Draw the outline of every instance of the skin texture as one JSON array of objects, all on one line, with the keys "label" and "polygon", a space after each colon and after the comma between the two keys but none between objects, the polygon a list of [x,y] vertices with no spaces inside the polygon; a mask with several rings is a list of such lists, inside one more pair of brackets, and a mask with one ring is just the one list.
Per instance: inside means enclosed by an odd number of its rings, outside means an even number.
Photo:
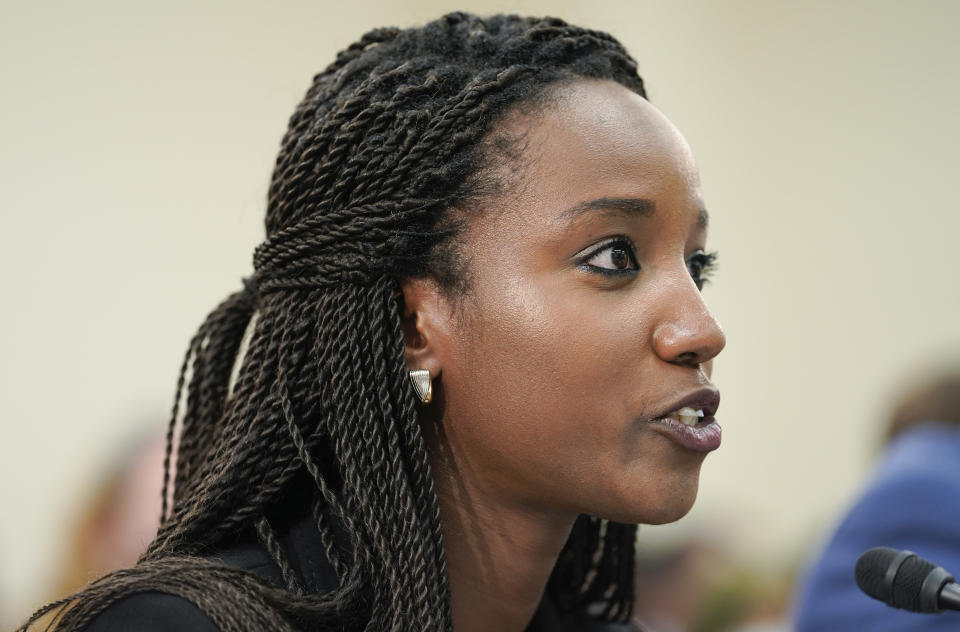
[{"label": "skin texture", "polygon": [[[691,255],[706,248],[706,229],[697,170],[686,142],[669,121],[648,102],[614,82],[580,80],[560,88],[559,96],[540,111],[509,116],[499,130],[522,140],[518,164],[504,164],[506,188],[470,221],[462,240],[470,290],[454,301],[428,279],[407,280],[404,289],[408,367],[431,370],[435,401],[425,408],[424,420],[440,502],[456,630],[522,630],[538,604],[551,569],[578,513],[624,522],[664,524],[684,516],[695,499],[703,453],[686,450],[661,427],[645,421],[675,409],[679,399],[709,385],[710,361],[725,345],[723,332],[705,304],[687,264]],[[633,268],[634,260],[622,246],[596,252],[608,239],[622,235],[633,242],[638,270],[607,277],[596,268]],[[643,212],[582,207],[587,201],[611,199],[647,199]]]}]

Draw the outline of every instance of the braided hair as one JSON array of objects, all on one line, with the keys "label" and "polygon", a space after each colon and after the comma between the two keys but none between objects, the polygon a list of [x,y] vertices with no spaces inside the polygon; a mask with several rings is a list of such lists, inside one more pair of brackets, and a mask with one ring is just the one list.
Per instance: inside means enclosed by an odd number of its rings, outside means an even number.
[{"label": "braided hair", "polygon": [[[635,62],[611,35],[568,25],[560,20],[451,13],[418,29],[376,28],[338,54],[336,61],[317,76],[288,123],[269,189],[265,241],[255,250],[253,276],[209,315],[191,341],[182,366],[167,437],[163,516],[159,532],[135,567],[105,576],[79,593],[45,606],[31,620],[59,608],[58,629],[78,630],[111,603],[136,592],[155,589],[180,596],[200,607],[222,631],[319,629],[450,630],[452,619],[438,505],[414,394],[405,373],[399,280],[428,274],[453,293],[467,282],[456,256],[459,227],[451,210],[474,209],[502,184],[490,166],[501,146],[489,141],[497,123],[513,108],[538,106],[560,84],[581,78],[612,79],[645,97]],[[586,614],[602,620],[623,621],[630,615],[635,527],[580,516],[546,587],[561,612]],[[305,592],[279,543],[275,512],[303,479],[310,482],[306,502],[340,587],[318,595]],[[256,536],[282,571],[283,587],[203,555],[235,540],[240,532]]]}]

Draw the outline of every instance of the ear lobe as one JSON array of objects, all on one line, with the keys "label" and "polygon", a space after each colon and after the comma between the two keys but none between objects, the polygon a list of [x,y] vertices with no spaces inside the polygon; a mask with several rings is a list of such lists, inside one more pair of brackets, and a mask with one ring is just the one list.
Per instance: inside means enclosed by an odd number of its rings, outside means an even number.
[{"label": "ear lobe", "polygon": [[405,358],[408,370],[424,369],[430,371],[430,376],[434,379],[440,375],[442,368],[442,359],[446,347],[449,315],[445,301],[441,291],[433,280],[428,278],[414,278],[401,281],[402,298],[401,323],[404,338]]}]

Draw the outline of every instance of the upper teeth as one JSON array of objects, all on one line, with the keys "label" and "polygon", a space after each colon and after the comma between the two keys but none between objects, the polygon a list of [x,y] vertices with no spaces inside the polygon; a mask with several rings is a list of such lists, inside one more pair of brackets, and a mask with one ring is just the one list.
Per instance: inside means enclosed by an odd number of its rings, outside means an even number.
[{"label": "upper teeth", "polygon": [[684,407],[667,415],[676,418],[683,423],[689,426],[697,425],[699,418],[705,417],[702,409],[694,409],[691,407]]}]

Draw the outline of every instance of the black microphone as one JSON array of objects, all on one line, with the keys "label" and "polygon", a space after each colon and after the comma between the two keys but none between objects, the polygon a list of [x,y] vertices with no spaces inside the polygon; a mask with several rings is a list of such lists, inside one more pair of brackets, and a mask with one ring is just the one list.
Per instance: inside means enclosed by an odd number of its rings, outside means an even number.
[{"label": "black microphone", "polygon": [[948,571],[908,551],[900,551],[887,547],[876,547],[866,551],[857,560],[855,573],[856,581],[861,590],[869,596],[896,608],[923,613],[939,613],[946,609],[960,610],[960,587]]}]

